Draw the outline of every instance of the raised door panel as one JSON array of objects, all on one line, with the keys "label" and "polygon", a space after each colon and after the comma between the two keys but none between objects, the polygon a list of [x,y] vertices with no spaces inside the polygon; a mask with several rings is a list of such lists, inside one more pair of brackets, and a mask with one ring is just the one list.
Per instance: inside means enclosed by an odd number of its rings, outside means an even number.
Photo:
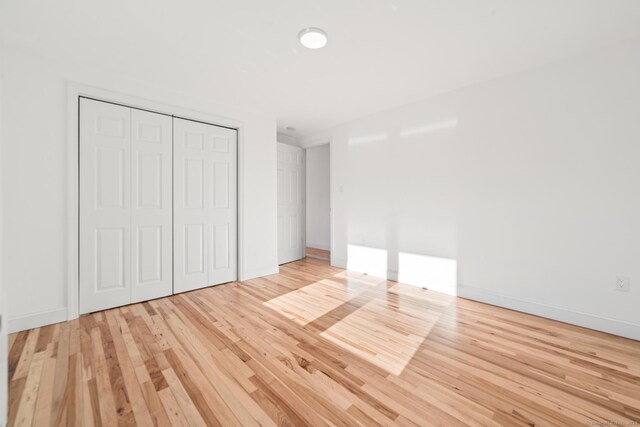
[{"label": "raised door panel", "polygon": [[206,239],[205,232],[205,224],[188,224],[184,226],[184,239],[183,243],[184,251],[184,275],[188,277],[191,276],[201,276],[207,274],[205,256],[205,243]]},{"label": "raised door panel", "polygon": [[126,230],[123,226],[122,228],[99,228],[95,229],[96,274],[95,281],[95,288],[97,292],[102,292],[117,289],[125,289],[127,283],[125,270],[126,256],[125,240]]},{"label": "raised door panel", "polygon": [[287,183],[287,202],[291,205],[298,205],[300,202],[300,196],[299,192],[300,182],[300,170],[288,170]]},{"label": "raised door panel", "polygon": [[230,241],[229,224],[228,224],[215,225],[213,228],[213,245],[214,249],[213,254],[214,255],[213,262],[213,270],[229,269],[231,256],[230,251]]},{"label": "raised door panel", "polygon": [[135,178],[136,178],[136,196],[137,198],[136,209],[163,209],[163,190],[165,186],[163,182],[163,174],[168,172],[164,166],[164,153],[150,152],[137,152],[137,158]]},{"label": "raised door panel", "polygon": [[137,227],[137,246],[135,247],[136,255],[137,273],[134,277],[136,285],[152,285],[162,281],[166,276],[163,271],[163,255],[169,248],[163,248],[163,226],[160,225],[156,226],[141,226]]},{"label": "raised door panel", "polygon": [[92,100],[80,98],[79,181],[79,208],[80,212],[79,235],[79,260],[80,314],[130,303],[131,285],[131,137],[130,131],[131,112],[128,108]]},{"label": "raised door panel", "polygon": [[230,166],[227,162],[213,162],[213,171],[212,175],[213,179],[212,183],[213,195],[213,209],[228,209],[230,206],[229,200],[231,191]]},{"label": "raised door panel", "polygon": [[296,214],[289,215],[289,237],[288,248],[294,250],[300,249],[301,246],[300,243],[300,216]]},{"label": "raised door panel", "polygon": [[125,166],[127,155],[126,149],[119,147],[108,147],[95,146],[95,152],[96,156],[95,161],[95,166],[96,170],[95,177],[95,205],[96,209],[107,209],[112,208],[125,209],[125,181],[126,177]]},{"label": "raised door panel", "polygon": [[186,158],[184,161],[184,208],[189,209],[204,209],[205,196],[204,192],[205,182],[205,160],[202,158]]},{"label": "raised door panel", "polygon": [[132,109],[131,114],[132,190],[132,280],[131,302],[137,302],[169,295],[173,292],[172,226],[172,120],[170,116]]}]

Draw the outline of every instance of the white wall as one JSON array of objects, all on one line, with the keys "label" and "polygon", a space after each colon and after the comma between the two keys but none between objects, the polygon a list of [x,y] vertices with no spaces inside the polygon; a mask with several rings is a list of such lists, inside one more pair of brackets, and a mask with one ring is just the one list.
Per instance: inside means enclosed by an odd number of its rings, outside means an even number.
[{"label": "white wall", "polygon": [[[2,175],[0,173],[0,316],[2,320],[0,327],[0,426],[4,426],[7,420],[8,398],[8,352],[7,329],[7,321],[6,312],[7,302],[4,293],[2,255],[3,227],[3,198]],[[2,105],[0,102],[0,166],[2,163]],[[1,74],[3,57],[0,51],[0,99],[2,99],[3,83],[2,72]]]},{"label": "white wall", "polygon": [[277,133],[277,142],[278,142],[290,145],[298,146],[297,142],[295,137],[281,133]]},{"label": "white wall", "polygon": [[181,92],[180,88],[154,85],[120,75],[116,71],[95,69],[81,64],[56,62],[4,46],[2,70],[4,77],[4,90],[2,96],[2,129],[3,141],[2,178],[4,183],[5,231],[3,242],[4,282],[12,284],[6,289],[12,331],[66,319],[67,307],[67,169],[78,167],[67,163],[67,102],[66,98],[67,80],[221,117],[227,117],[243,122],[244,149],[241,167],[245,172],[243,184],[245,210],[238,222],[243,229],[244,259],[241,276],[248,278],[277,272],[276,221],[276,122],[274,117],[253,112],[223,107],[215,103],[215,95],[204,91],[198,94]]},{"label": "white wall", "polygon": [[[334,263],[359,269],[374,268],[366,260],[385,260],[388,277],[407,277],[406,281],[490,302],[640,339],[640,38],[623,44],[585,53],[561,61],[394,109],[301,139],[302,147],[331,138],[331,158],[334,225]],[[616,275],[631,276],[631,293],[614,291]]]},{"label": "white wall", "polygon": [[319,249],[330,250],[330,176],[329,178],[330,164],[329,159],[330,153],[329,144],[306,149],[306,246]]}]

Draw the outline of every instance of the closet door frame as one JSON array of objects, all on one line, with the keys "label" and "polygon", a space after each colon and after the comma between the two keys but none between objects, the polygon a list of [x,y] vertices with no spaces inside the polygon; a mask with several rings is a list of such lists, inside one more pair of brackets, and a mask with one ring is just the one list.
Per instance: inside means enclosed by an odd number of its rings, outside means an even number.
[{"label": "closet door frame", "polygon": [[243,122],[198,111],[184,108],[94,87],[75,82],[67,81],[67,89],[67,204],[68,210],[67,225],[67,312],[59,312],[55,318],[51,318],[51,323],[79,318],[79,200],[79,173],[80,161],[79,156],[80,132],[80,98],[86,98],[173,117],[196,121],[237,130],[237,136],[237,235],[237,280],[244,280],[244,255],[245,251],[244,238],[244,126]]}]

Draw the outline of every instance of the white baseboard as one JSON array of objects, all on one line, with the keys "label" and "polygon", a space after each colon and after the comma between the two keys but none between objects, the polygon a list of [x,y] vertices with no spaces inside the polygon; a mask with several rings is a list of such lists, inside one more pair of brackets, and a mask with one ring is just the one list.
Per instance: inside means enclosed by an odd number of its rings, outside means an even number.
[{"label": "white baseboard", "polygon": [[[8,332],[12,333],[48,325],[61,322],[68,320],[68,310],[65,306],[61,308],[53,309],[39,312],[23,314],[16,316],[10,316],[8,322]],[[243,280],[247,280],[255,278],[278,273],[278,266],[271,266],[261,268],[245,270]]]},{"label": "white baseboard", "polygon": [[311,243],[307,242],[306,245],[306,247],[317,249],[330,251],[330,245],[327,245],[315,243]]},{"label": "white baseboard", "polygon": [[331,257],[331,263],[330,261],[331,266],[339,268],[347,269],[347,260],[345,259],[343,259]]},{"label": "white baseboard", "polygon": [[16,332],[48,325],[65,321],[67,320],[68,310],[66,307],[55,309],[9,317],[8,329],[10,334]]},{"label": "white baseboard", "polygon": [[563,307],[556,306],[532,301],[523,300],[518,298],[497,294],[487,290],[471,286],[462,285],[458,285],[458,296],[464,298],[522,312],[604,332],[637,340],[640,340],[640,324],[631,323],[620,320],[577,311]]},{"label": "white baseboard", "polygon": [[249,280],[251,279],[269,275],[276,274],[279,272],[279,266],[278,265],[274,266],[270,266],[264,267],[245,270],[243,276],[241,280]]}]

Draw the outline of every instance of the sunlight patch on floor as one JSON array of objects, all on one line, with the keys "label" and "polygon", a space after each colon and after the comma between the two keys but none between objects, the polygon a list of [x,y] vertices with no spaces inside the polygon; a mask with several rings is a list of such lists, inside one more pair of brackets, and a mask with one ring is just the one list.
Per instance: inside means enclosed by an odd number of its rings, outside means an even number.
[{"label": "sunlight patch on floor", "polygon": [[[404,299],[396,294],[394,298],[380,297],[374,299],[332,326],[320,335],[333,343],[394,375],[400,375],[433,327],[441,317],[441,309],[431,310],[427,308],[413,297]],[[402,287],[395,287],[397,293]],[[445,309],[448,304],[445,303],[441,308]]]},{"label": "sunlight patch on floor", "polygon": [[326,279],[300,288],[263,303],[266,306],[278,312],[288,318],[303,326],[311,322],[342,305],[358,295],[362,292],[361,286],[346,286],[342,283]]}]

